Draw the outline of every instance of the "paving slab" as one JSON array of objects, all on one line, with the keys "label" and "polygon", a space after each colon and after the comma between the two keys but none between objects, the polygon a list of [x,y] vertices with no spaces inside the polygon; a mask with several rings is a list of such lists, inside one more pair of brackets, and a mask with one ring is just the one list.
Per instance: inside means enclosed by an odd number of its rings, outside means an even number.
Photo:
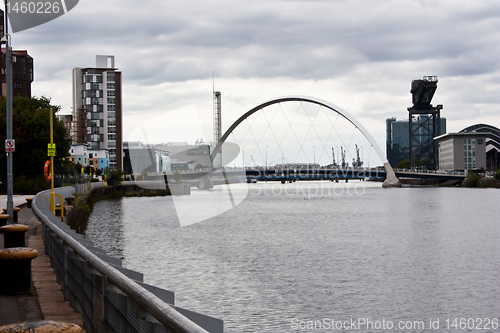
[{"label": "paving slab", "polygon": [[[30,321],[53,320],[76,324],[83,328],[83,320],[80,314],[74,311],[69,304],[64,298],[61,286],[57,283],[54,271],[50,265],[50,258],[44,253],[44,245],[41,230],[41,224],[34,215],[31,209],[28,209],[25,204],[25,197],[34,197],[32,196],[23,196],[15,199],[14,204],[21,207],[18,217],[19,223],[28,225],[31,229],[26,234],[28,237],[27,246],[37,250],[39,255],[32,262],[32,277],[35,290],[36,296],[30,295],[14,296],[0,295],[0,326],[21,321]],[[3,248],[3,237],[0,241],[0,248]],[[0,195],[0,207],[3,198]]]}]

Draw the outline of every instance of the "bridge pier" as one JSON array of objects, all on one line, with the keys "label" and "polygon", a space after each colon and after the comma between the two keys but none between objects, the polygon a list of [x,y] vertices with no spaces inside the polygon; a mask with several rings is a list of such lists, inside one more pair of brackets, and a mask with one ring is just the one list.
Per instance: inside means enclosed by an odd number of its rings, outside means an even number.
[{"label": "bridge pier", "polygon": [[386,180],[383,182],[382,187],[385,188],[390,188],[401,187],[402,185],[398,178],[396,176],[393,169],[392,168],[389,163],[390,162],[385,162],[384,165],[386,172]]},{"label": "bridge pier", "polygon": [[213,182],[208,176],[205,176],[198,179],[198,189],[205,190],[206,190],[210,189],[214,187],[214,183]]}]

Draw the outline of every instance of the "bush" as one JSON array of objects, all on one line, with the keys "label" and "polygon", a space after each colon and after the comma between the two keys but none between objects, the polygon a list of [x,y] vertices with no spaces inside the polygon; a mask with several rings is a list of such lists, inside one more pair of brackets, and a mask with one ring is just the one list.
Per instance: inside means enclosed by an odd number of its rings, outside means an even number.
[{"label": "bush", "polygon": [[479,174],[475,172],[469,172],[468,176],[467,177],[462,184],[463,187],[478,187],[479,185]]},{"label": "bush", "polygon": [[495,179],[499,181],[500,181],[500,169],[498,169],[494,176]]},{"label": "bush", "polygon": [[122,182],[122,172],[119,168],[118,170],[113,170],[109,171],[106,179],[108,185],[120,185]]},{"label": "bush", "polygon": [[14,177],[13,190],[15,194],[33,195],[45,190],[49,189],[51,183],[46,181],[43,176],[41,176],[34,178],[29,178],[23,175],[24,176]]}]

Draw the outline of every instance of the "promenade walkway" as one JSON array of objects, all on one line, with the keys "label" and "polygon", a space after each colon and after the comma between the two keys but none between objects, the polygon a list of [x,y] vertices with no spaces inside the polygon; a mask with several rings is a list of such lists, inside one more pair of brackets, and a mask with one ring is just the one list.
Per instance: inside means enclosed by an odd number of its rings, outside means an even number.
[{"label": "promenade walkway", "polygon": [[[56,277],[53,270],[50,266],[50,260],[44,251],[44,246],[42,236],[42,228],[41,223],[37,221],[31,209],[27,208],[25,198],[34,196],[14,196],[14,206],[20,207],[18,218],[19,224],[24,224],[29,226],[30,230],[26,233],[27,241],[27,247],[33,248],[38,251],[38,257],[32,261],[32,276],[34,287],[34,295],[0,295],[0,326],[21,321],[29,321],[52,320],[76,324],[83,328],[83,321],[81,315],[73,310],[65,300],[60,286],[56,281]],[[0,208],[6,207],[6,195],[0,196]],[[4,247],[3,236],[0,234],[0,248]]]}]

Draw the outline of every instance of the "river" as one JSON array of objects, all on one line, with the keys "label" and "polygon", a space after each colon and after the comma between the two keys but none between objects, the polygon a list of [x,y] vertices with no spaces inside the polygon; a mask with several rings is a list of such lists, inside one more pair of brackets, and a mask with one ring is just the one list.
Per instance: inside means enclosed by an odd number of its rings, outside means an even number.
[{"label": "river", "polygon": [[[383,189],[380,183],[360,182],[336,183],[318,182],[237,184],[232,187],[233,194],[240,191],[244,200],[234,208],[201,222],[181,227],[176,214],[174,197],[125,198],[98,202],[90,218],[86,235],[111,255],[123,259],[125,267],[144,273],[145,282],[175,292],[176,305],[224,320],[225,332],[298,332],[339,328],[355,331],[432,332],[456,332],[460,326],[483,332],[497,332],[500,312],[500,191],[493,189],[422,187]],[[225,191],[222,186],[207,192],[193,189],[192,197],[212,196]],[[196,207],[192,207],[192,214],[204,214]]]}]

